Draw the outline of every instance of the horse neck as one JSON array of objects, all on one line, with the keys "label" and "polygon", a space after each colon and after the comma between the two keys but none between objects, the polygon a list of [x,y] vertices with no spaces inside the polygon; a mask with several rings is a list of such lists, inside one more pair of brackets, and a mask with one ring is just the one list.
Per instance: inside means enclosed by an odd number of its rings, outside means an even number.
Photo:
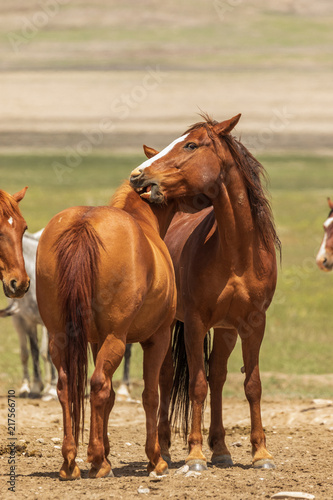
[{"label": "horse neck", "polygon": [[223,261],[226,265],[231,266],[237,264],[247,265],[248,260],[252,254],[251,250],[257,243],[252,214],[246,187],[242,176],[235,165],[232,165],[228,173],[227,182],[221,184],[219,192],[213,201],[213,205],[219,233],[219,243],[220,250],[223,255]]},{"label": "horse neck", "polygon": [[122,194],[120,189],[122,199],[121,200],[116,196],[114,200],[111,201],[111,206],[121,209],[130,214],[140,225],[143,229],[148,228],[153,228],[163,239],[175,213],[174,203],[172,202],[166,205],[160,205],[152,204],[147,201],[142,200],[138,194],[129,187],[126,191],[126,184]]}]

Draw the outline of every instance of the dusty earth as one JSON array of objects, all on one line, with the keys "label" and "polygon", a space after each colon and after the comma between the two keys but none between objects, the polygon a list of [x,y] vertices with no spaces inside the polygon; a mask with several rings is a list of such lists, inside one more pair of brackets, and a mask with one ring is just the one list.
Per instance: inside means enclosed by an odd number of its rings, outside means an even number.
[{"label": "dusty earth", "polygon": [[[89,465],[86,461],[89,410],[85,424],[84,445],[80,446],[78,456],[83,478],[74,482],[61,482],[58,478],[58,471],[62,463],[61,451],[62,427],[61,409],[58,401],[46,402],[31,400],[17,400],[16,428],[17,443],[15,493],[8,491],[9,458],[7,426],[7,399],[2,397],[0,401],[1,469],[0,480],[1,498],[30,499],[47,499],[80,498],[103,499],[107,498],[126,499],[151,497],[156,498],[197,499],[204,497],[209,498],[230,499],[269,498],[280,491],[299,491],[314,494],[316,499],[333,499],[333,477],[332,464],[333,440],[333,402],[326,400],[303,401],[289,400],[263,400],[263,417],[269,449],[275,457],[276,470],[260,471],[251,468],[248,409],[247,403],[238,399],[226,399],[224,407],[225,423],[227,431],[227,440],[235,466],[225,469],[212,466],[200,475],[189,477],[177,472],[186,457],[186,446],[179,437],[174,437],[172,448],[172,464],[168,476],[158,479],[147,477],[146,470],[147,461],[144,453],[145,427],[144,412],[140,401],[116,402],[109,424],[113,478],[88,480]],[[210,454],[205,441],[204,451],[209,458]],[[208,411],[204,422],[208,427],[209,417]]]}]

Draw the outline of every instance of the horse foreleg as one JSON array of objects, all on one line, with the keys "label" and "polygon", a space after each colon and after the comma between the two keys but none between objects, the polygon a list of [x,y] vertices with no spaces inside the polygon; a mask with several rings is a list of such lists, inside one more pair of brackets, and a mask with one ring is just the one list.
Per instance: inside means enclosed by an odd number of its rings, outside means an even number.
[{"label": "horse foreleg", "polygon": [[259,352],[265,329],[265,318],[263,318],[259,326],[254,329],[253,327],[245,333],[240,333],[242,340],[242,348],[245,372],[246,376],[244,384],[245,393],[250,406],[251,428],[251,436],[253,464],[254,468],[275,468],[272,455],[268,451],[266,447],[266,440],[262,424],[260,403],[261,399],[262,389],[259,370]]},{"label": "horse foreleg", "polygon": [[142,396],[143,405],[146,415],[146,444],[145,448],[149,463],[147,469],[149,473],[153,472],[157,475],[162,475],[168,472],[168,465],[161,455],[161,449],[159,444],[157,426],[157,414],[159,402],[158,390],[158,386],[161,367],[169,347],[170,335],[170,328],[168,327],[159,330],[145,342],[141,343],[144,353],[144,369],[143,371],[145,387]]},{"label": "horse foreleg", "polygon": [[160,393],[160,403],[158,425],[158,435],[162,458],[167,462],[169,467],[171,464],[171,458],[169,450],[171,443],[171,431],[169,417],[170,398],[173,380],[173,364],[171,342],[161,368],[159,381]]},{"label": "horse foreleg", "polygon": [[209,360],[209,383],[211,395],[211,421],[208,441],[210,447],[213,452],[212,457],[212,463],[228,466],[232,466],[233,464],[230,453],[225,442],[225,431],[222,418],[222,392],[224,384],[226,380],[227,372],[227,361],[237,341],[237,334],[236,330],[215,328],[214,335],[213,348]]},{"label": "horse foreleg", "polygon": [[107,431],[108,419],[114,403],[115,395],[112,386],[112,376],[119,365],[125,352],[125,341],[118,338],[113,335],[109,335],[104,341],[97,353],[95,370],[91,378],[91,393],[90,397],[91,407],[91,417],[90,436],[88,450],[88,461],[92,464],[89,473],[89,478],[100,478],[112,475],[112,471],[110,462],[107,458],[110,449]]},{"label": "horse foreleg", "polygon": [[200,325],[191,323],[185,320],[185,342],[188,366],[189,370],[189,395],[192,406],[192,419],[191,428],[188,440],[189,450],[189,454],[185,461],[192,471],[207,470],[207,460],[202,451],[202,445],[203,441],[201,428],[202,420],[202,412],[204,403],[207,395],[208,387],[205,372],[203,354],[203,345],[207,329],[200,323]]}]

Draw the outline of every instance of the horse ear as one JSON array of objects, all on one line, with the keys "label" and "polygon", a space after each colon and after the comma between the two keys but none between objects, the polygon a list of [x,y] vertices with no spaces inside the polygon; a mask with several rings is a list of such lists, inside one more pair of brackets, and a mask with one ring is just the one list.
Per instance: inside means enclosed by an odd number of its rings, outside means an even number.
[{"label": "horse ear", "polygon": [[328,203],[330,210],[333,210],[333,203],[330,198],[326,199],[328,200]]},{"label": "horse ear", "polygon": [[228,120],[226,120],[215,125],[214,126],[213,128],[217,135],[226,135],[230,133],[237,124],[241,116],[241,114],[239,114]]},{"label": "horse ear", "polygon": [[147,158],[149,159],[153,157],[158,154],[158,151],[152,148],[145,145],[143,145],[144,152]]},{"label": "horse ear", "polygon": [[24,197],[26,192],[26,190],[29,188],[27,187],[24,188],[18,192],[12,195],[12,196],[18,204]]}]

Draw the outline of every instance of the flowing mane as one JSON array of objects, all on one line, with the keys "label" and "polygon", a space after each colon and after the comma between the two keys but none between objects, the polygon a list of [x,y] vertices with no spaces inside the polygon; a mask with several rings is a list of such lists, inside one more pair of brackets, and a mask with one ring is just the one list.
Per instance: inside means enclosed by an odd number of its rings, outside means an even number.
[{"label": "flowing mane", "polygon": [[140,196],[134,191],[134,190],[131,186],[128,180],[127,180],[123,182],[123,183],[115,192],[111,198],[109,204],[109,206],[115,207],[116,208],[123,209],[126,204],[128,196],[132,194],[133,192],[133,198],[136,199]]},{"label": "flowing mane", "polygon": [[5,217],[7,218],[19,215],[21,217],[21,213],[18,206],[13,197],[4,191],[0,189],[0,217]]},{"label": "flowing mane", "polygon": [[[277,250],[281,253],[281,243],[276,231],[271,207],[267,196],[265,187],[262,184],[262,179],[267,185],[267,175],[265,169],[261,164],[248,150],[241,142],[229,134],[222,137],[222,139],[227,145],[234,161],[242,175],[246,186],[253,219],[259,230],[260,237],[265,249],[269,250],[273,241]],[[212,127],[218,123],[218,122],[210,118],[207,114],[203,113],[204,122],[199,122],[191,126],[185,133],[189,133],[203,127],[214,143],[216,140],[216,134],[212,131]]]}]

